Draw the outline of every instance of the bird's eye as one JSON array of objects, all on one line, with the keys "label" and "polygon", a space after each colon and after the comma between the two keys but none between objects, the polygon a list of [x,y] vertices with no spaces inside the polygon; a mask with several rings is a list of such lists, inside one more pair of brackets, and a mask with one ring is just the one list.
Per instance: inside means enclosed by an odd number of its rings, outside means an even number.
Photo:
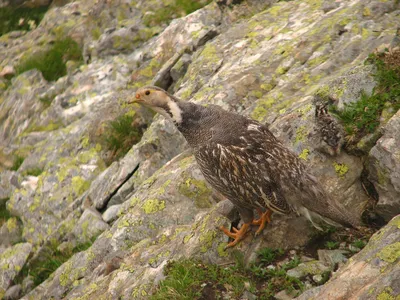
[{"label": "bird's eye", "polygon": [[148,89],[146,92],[145,90],[145,95],[149,95],[150,93],[150,91]]}]

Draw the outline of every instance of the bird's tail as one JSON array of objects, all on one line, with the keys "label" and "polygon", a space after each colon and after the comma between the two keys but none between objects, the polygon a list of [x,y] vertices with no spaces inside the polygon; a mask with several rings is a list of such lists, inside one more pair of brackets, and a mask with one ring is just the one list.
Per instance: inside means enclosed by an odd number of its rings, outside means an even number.
[{"label": "bird's tail", "polygon": [[352,214],[342,205],[329,196],[321,184],[314,176],[307,174],[307,179],[305,185],[309,187],[304,189],[301,197],[304,208],[298,211],[311,219],[315,219],[315,213],[320,216],[323,221],[329,224],[339,223],[340,224],[348,227],[350,226],[356,228],[362,225],[359,217]]}]

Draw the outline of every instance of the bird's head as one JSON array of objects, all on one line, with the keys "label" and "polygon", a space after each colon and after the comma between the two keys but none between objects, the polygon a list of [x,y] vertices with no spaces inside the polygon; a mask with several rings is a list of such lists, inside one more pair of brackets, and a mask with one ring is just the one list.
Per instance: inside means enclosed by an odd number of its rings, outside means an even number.
[{"label": "bird's head", "polygon": [[178,104],[179,100],[174,97],[164,90],[158,87],[152,86],[140,87],[136,92],[135,98],[128,103],[138,103],[150,108],[176,123],[182,123],[182,112]]}]

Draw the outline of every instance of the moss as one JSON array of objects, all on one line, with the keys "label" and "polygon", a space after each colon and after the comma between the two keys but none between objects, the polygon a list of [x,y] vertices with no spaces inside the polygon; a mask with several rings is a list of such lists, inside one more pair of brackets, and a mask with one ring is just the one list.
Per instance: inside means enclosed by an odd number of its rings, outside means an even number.
[{"label": "moss", "polygon": [[221,257],[226,257],[228,256],[228,252],[225,250],[227,245],[227,243],[220,243],[217,248],[218,255]]},{"label": "moss", "polygon": [[400,242],[396,242],[396,243],[389,245],[383,248],[377,255],[378,257],[387,262],[392,263],[396,261],[397,261],[400,256]]},{"label": "moss", "polygon": [[334,162],[333,165],[334,168],[336,173],[339,178],[344,178],[344,177],[349,170],[349,168],[346,164]]},{"label": "moss", "polygon": [[86,180],[80,176],[76,176],[71,179],[71,182],[73,190],[74,191],[76,196],[79,196],[84,192],[90,187],[90,182]]},{"label": "moss", "polygon": [[208,249],[210,249],[214,240],[216,236],[216,232],[214,231],[206,231],[202,233],[199,238],[200,244],[202,244],[201,249],[200,247],[200,252],[204,253],[208,251]]},{"label": "moss", "polygon": [[165,209],[165,202],[164,200],[152,199],[148,199],[142,206],[142,208],[146,214],[150,214],[155,213],[159,211],[161,211]]},{"label": "moss", "polygon": [[307,136],[308,136],[308,132],[307,127],[303,125],[303,126],[298,127],[296,131],[295,142],[295,144],[305,141]]},{"label": "moss", "polygon": [[307,160],[308,156],[310,151],[307,149],[303,149],[302,153],[300,155],[299,153],[299,158],[304,159],[302,160]]},{"label": "moss", "polygon": [[257,105],[251,114],[251,117],[256,120],[258,121],[262,121],[268,114],[269,109],[270,109],[275,102],[276,101],[274,98],[270,97],[266,98],[268,99],[258,101],[257,104]]},{"label": "moss", "polygon": [[179,192],[183,195],[193,200],[197,208],[208,208],[212,205],[210,201],[211,191],[207,186],[205,182],[200,180],[192,179],[194,178],[189,178],[184,182],[179,185]]}]

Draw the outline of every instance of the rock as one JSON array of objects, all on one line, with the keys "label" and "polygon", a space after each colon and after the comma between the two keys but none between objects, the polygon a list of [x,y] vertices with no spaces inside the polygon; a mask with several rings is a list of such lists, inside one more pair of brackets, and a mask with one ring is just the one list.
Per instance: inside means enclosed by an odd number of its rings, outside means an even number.
[{"label": "rock", "polygon": [[6,66],[2,69],[0,73],[0,77],[13,77],[15,74],[15,70],[13,66],[8,65]]},{"label": "rock", "polygon": [[338,2],[333,2],[328,0],[324,0],[322,4],[322,11],[323,9],[324,13],[326,13],[330,11],[339,7],[340,5],[340,3]]},{"label": "rock", "polygon": [[22,294],[24,295],[30,292],[35,286],[35,284],[32,276],[30,275],[29,275],[23,279],[22,284]]},{"label": "rock", "polygon": [[311,275],[320,275],[325,272],[330,270],[330,268],[325,265],[321,262],[316,260],[312,261],[299,264],[298,266],[294,268],[287,271],[287,274],[292,277],[299,278],[306,277],[304,276]]},{"label": "rock", "polygon": [[281,300],[290,300],[295,298],[288,292],[289,291],[283,290],[274,295],[274,299]]},{"label": "rock", "polygon": [[245,291],[242,295],[240,299],[247,300],[256,300],[257,298],[257,296],[248,291]]},{"label": "rock", "polygon": [[17,218],[13,217],[7,220],[0,228],[0,245],[7,247],[16,244],[22,240],[22,228],[21,223]]},{"label": "rock", "polygon": [[387,220],[400,213],[400,203],[398,200],[400,197],[400,162],[399,158],[400,152],[400,138],[398,133],[400,129],[400,111],[393,116],[385,126],[384,135],[378,140],[376,144],[371,150],[369,154],[367,165],[369,172],[368,178],[374,185],[379,195],[379,200],[375,208],[375,211]]},{"label": "rock", "polygon": [[322,275],[318,274],[313,276],[312,277],[313,281],[318,284],[322,283],[323,278]]},{"label": "rock", "polygon": [[352,298],[361,299],[393,299],[400,294],[400,287],[398,283],[400,276],[398,267],[400,244],[400,215],[389,221],[391,222],[373,235],[366,247],[362,249],[359,253],[350,258],[347,263],[336,272],[334,277],[322,286],[306,291],[296,299],[302,300],[311,299],[329,299],[333,294],[336,299],[348,299]]},{"label": "rock", "polygon": [[112,206],[111,206],[104,212],[102,216],[103,220],[107,223],[110,223],[116,220],[117,219],[117,215],[120,209],[121,209],[121,205],[114,205]]},{"label": "rock", "polygon": [[318,259],[324,264],[331,267],[332,270],[337,263],[347,262],[347,258],[343,255],[348,253],[349,252],[342,250],[330,250],[320,249],[316,252],[318,252]]},{"label": "rock", "polygon": [[0,254],[0,295],[6,291],[11,286],[12,282],[24,265],[30,254],[32,250],[32,245],[29,243],[20,243],[8,248]]},{"label": "rock", "polygon": [[100,234],[110,228],[108,224],[104,222],[100,213],[93,209],[89,208],[84,211],[78,222],[72,231],[72,233],[75,237],[78,244],[82,244],[85,243],[90,242],[94,239]]},{"label": "rock", "polygon": [[0,201],[3,201],[3,199],[7,199],[10,198],[12,189],[13,189],[12,180],[13,176],[15,176],[16,172],[12,171],[5,170],[5,171],[0,172]]},{"label": "rock", "polygon": [[20,299],[21,294],[22,290],[21,285],[17,284],[19,285],[15,285],[9,288],[4,295],[4,300],[16,300]]},{"label": "rock", "polygon": [[173,67],[171,68],[170,73],[171,76],[174,82],[177,82],[179,79],[183,77],[187,70],[192,60],[191,59],[191,55],[184,53]]}]

